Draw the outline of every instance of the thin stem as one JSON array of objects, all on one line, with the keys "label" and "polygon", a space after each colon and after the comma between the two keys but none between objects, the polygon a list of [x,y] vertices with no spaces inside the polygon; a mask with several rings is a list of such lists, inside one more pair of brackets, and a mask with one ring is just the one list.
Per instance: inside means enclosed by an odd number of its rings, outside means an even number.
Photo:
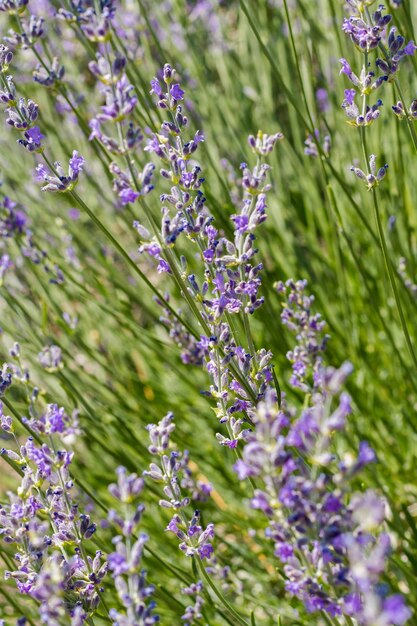
[{"label": "thin stem", "polygon": [[281,87],[292,106],[310,134],[313,134],[313,128],[309,128],[309,124],[302,113],[295,97],[285,83],[279,70],[268,48],[262,40],[254,22],[250,14],[245,0],[240,0],[240,6],[248,21],[249,25],[255,36],[261,48],[262,52],[270,64],[276,76]]},{"label": "thin stem", "polygon": [[284,8],[290,38],[291,46],[299,82],[299,86],[301,91],[307,115],[312,128],[314,128],[314,124],[308,103],[306,92],[304,87],[304,83],[301,72],[299,61],[300,56],[299,55],[296,48],[291,21],[288,8],[287,0],[283,0]]},{"label": "thin stem", "polygon": [[395,276],[389,259],[389,255],[381,219],[376,191],[374,189],[372,193],[373,196],[374,212],[384,260],[391,287],[393,292],[400,320],[401,325],[407,345],[409,351],[413,361],[414,366],[417,368],[417,360],[408,330],[402,306],[397,287]]},{"label": "thin stem", "polygon": [[197,564],[203,577],[214,593],[223,605],[232,616],[243,626],[249,626],[249,623],[244,619],[240,615],[227,600],[221,592],[214,583],[206,571],[200,560],[197,560]]},{"label": "thin stem", "polygon": [[105,235],[123,258],[134,271],[145,283],[170,312],[187,330],[192,335],[197,338],[198,334],[191,328],[187,321],[182,319],[154,286],[128,254],[103,223],[96,216],[88,206],[75,191],[71,191],[70,194],[73,198],[86,213],[94,223]]}]

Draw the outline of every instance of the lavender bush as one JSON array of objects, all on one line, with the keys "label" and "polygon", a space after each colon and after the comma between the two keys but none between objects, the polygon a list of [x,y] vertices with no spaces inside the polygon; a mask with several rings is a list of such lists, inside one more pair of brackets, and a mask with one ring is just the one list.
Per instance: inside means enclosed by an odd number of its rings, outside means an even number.
[{"label": "lavender bush", "polygon": [[415,5],[409,0],[378,4],[372,0],[277,0],[91,1],[1,0],[0,103],[4,112],[0,190],[0,247],[1,331],[0,408],[2,481],[0,491],[0,624],[26,626],[150,626],[154,624],[238,625],[397,626],[416,624],[416,372],[416,193],[412,175],[417,152]]}]

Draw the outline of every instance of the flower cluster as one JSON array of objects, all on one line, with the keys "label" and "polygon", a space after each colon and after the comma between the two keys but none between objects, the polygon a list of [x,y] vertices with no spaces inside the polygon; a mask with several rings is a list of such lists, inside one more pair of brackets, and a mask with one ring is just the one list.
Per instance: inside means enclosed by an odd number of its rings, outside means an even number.
[{"label": "flower cluster", "polygon": [[151,463],[148,471],[143,474],[156,482],[164,485],[163,490],[165,497],[159,503],[161,507],[174,511],[174,514],[166,529],[175,534],[180,541],[179,548],[188,556],[198,555],[201,560],[211,558],[214,550],[210,540],[214,538],[214,526],[211,522],[205,529],[200,525],[200,510],[195,510],[191,518],[187,519],[185,510],[190,504],[192,500],[204,500],[210,492],[210,486],[203,484],[197,485],[192,481],[191,474],[188,468],[188,455],[173,450],[168,454],[171,434],[175,428],[172,413],[168,413],[158,424],[151,424],[148,428],[151,444],[148,449],[151,453],[159,458],[159,464]]},{"label": "flower cluster", "polygon": [[0,237],[14,237],[23,234],[27,221],[27,216],[25,211],[14,201],[7,196],[4,196],[0,202]]},{"label": "flower cluster", "polygon": [[182,589],[181,591],[183,595],[194,597],[194,605],[187,606],[186,610],[182,617],[185,623],[185,626],[190,626],[194,621],[202,618],[201,609],[204,603],[204,599],[201,594],[203,589],[203,584],[201,580],[196,583],[194,583],[187,587]]},{"label": "flower cluster", "polygon": [[123,612],[110,608],[109,615],[114,626],[150,626],[160,620],[154,612],[156,604],[148,599],[154,594],[154,586],[147,583],[145,570],[140,568],[144,547],[148,539],[147,535],[142,534],[136,539],[135,534],[139,526],[144,507],[138,500],[145,482],[135,474],[128,474],[124,467],[118,467],[117,472],[117,482],[109,486],[110,493],[116,500],[121,511],[112,508],[108,515],[108,521],[121,533],[112,538],[116,550],[109,554],[107,560],[110,571],[114,579],[119,598],[124,608]]},{"label": "flower cluster", "polygon": [[105,146],[108,151],[117,154],[126,154],[128,150],[133,150],[142,137],[140,129],[135,127],[131,121],[125,139],[122,143],[103,132],[102,125],[109,123],[115,124],[125,122],[134,110],[137,103],[137,97],[133,94],[134,88],[129,82],[125,72],[126,58],[117,56],[112,63],[98,52],[96,60],[89,63],[90,70],[97,79],[100,86],[100,91],[106,102],[101,108],[101,112],[89,122],[91,130],[90,140],[96,138]]},{"label": "flower cluster", "polygon": [[[340,59],[342,66],[341,72],[347,76],[355,88],[345,90],[345,97],[342,106],[348,118],[348,123],[356,127],[370,126],[380,115],[380,108],[383,104],[381,99],[371,105],[367,103],[367,96],[387,82],[396,81],[401,61],[408,56],[413,56],[417,47],[412,40],[406,44],[403,36],[397,34],[397,29],[393,26],[387,36],[386,28],[393,18],[390,14],[384,14],[385,7],[382,5],[371,15],[361,2],[353,2],[348,4],[353,14],[344,20],[342,29],[358,47],[361,51],[366,53],[365,61],[359,77],[353,72],[350,65],[346,59]],[[413,103],[406,113],[404,101],[400,101],[391,108],[400,119],[407,117],[411,120],[415,119]],[[368,52],[377,49],[381,50],[382,58],[378,57],[375,62],[375,67],[381,74],[375,79],[375,72],[369,69]],[[381,179],[371,171],[368,188],[372,189]],[[355,102],[357,89],[362,97],[362,107],[358,106]]]},{"label": "flower cluster", "polygon": [[417,121],[417,101],[415,98],[409,106],[408,110],[405,109],[402,101],[398,101],[395,105],[392,105],[392,109],[396,116],[401,120],[407,117],[412,121]]},{"label": "flower cluster", "polygon": [[319,314],[313,312],[314,297],[306,292],[307,284],[306,280],[294,281],[290,279],[285,283],[278,282],[276,286],[278,292],[286,297],[280,319],[296,336],[297,344],[294,349],[287,353],[287,358],[292,364],[293,374],[290,380],[291,385],[301,389],[306,392],[320,385],[320,373],[322,366],[322,355],[325,350],[329,336],[324,333],[325,323]]},{"label": "flower cluster", "polygon": [[70,9],[61,7],[58,9],[57,17],[71,24],[79,24],[83,33],[89,41],[99,43],[107,42],[111,35],[112,22],[115,15],[115,5],[113,0],[105,0],[98,4],[92,4],[86,1],[75,2],[70,4]]},{"label": "flower cluster", "polygon": [[386,30],[386,26],[391,22],[392,16],[388,14],[384,15],[382,13],[383,6],[373,13],[372,20],[368,20],[362,11],[357,15],[353,15],[344,20],[342,29],[349,37],[352,41],[361,51],[368,52],[377,48],[381,41]]},{"label": "flower cluster", "polygon": [[[45,137],[39,127],[35,125],[39,114],[39,107],[34,101],[17,98],[14,84],[11,76],[4,77],[4,71],[12,59],[12,55],[8,48],[1,44],[0,53],[0,91],[0,102],[7,105],[6,112],[7,116],[6,123],[18,131],[23,133],[23,137],[17,141],[31,153],[45,154],[42,142]],[[41,163],[36,167],[36,180],[47,183],[41,190],[55,192],[63,192],[72,191],[76,185],[80,174],[83,168],[85,160],[75,149],[69,161],[68,173],[67,175],[57,160],[52,166],[44,156],[49,168]]]},{"label": "flower cluster", "polygon": [[14,54],[5,46],[0,43],[0,102],[7,105],[5,111],[7,116],[6,123],[17,131],[23,133],[23,137],[17,141],[30,152],[41,153],[43,150],[42,141],[44,137],[36,123],[39,113],[39,108],[37,104],[30,99],[26,101],[23,97],[17,98],[15,85],[11,76],[5,76],[4,74],[12,60]]},{"label": "flower cluster", "polygon": [[[183,110],[184,89],[174,81],[175,71],[170,65],[165,65],[162,74],[164,85],[156,78],[152,81],[152,93],[157,95],[159,108],[169,111],[171,119],[162,123],[161,133],[153,135],[145,149],[155,154],[162,162],[161,176],[172,183],[171,192],[161,195],[163,220],[161,231],[153,236],[140,222],[135,225],[143,241],[138,251],[158,260],[158,271],[170,273],[180,283],[187,301],[197,313],[204,332],[197,340],[181,330],[170,314],[164,317],[165,324],[174,324],[171,333],[182,349],[182,360],[192,363],[204,363],[213,383],[209,392],[217,402],[217,415],[220,421],[227,423],[233,413],[243,412],[245,420],[254,400],[262,395],[272,377],[270,364],[271,354],[265,350],[256,350],[251,337],[248,317],[262,305],[264,300],[260,293],[262,264],[255,264],[253,259],[257,251],[254,245],[256,229],[266,220],[266,195],[270,188],[266,180],[269,166],[262,161],[282,138],[281,132],[271,136],[261,133],[249,137],[249,145],[257,156],[257,164],[251,170],[245,162],[241,164],[241,186],[243,193],[239,210],[231,216],[234,232],[233,239],[228,239],[219,232],[209,211],[202,187],[204,181],[199,164],[193,159],[204,136],[199,130],[188,140],[182,140],[188,121]],[[187,271],[187,260],[181,256],[181,267],[177,270],[177,261],[171,251],[180,235],[185,235],[196,247],[204,269],[202,277]],[[248,344],[245,348],[237,340],[233,330],[232,318],[237,315],[243,316]],[[229,437],[219,438],[222,443],[234,446],[237,439],[229,431]],[[236,420],[234,426],[242,425],[242,420]]]},{"label": "flower cluster", "polygon": [[366,183],[368,190],[371,190],[378,186],[385,176],[388,168],[388,164],[386,164],[378,169],[377,170],[376,163],[376,156],[372,154],[369,158],[369,173],[366,173],[361,169],[355,166],[351,166],[351,170],[355,175],[355,176]]},{"label": "flower cluster", "polygon": [[113,187],[121,207],[134,202],[140,196],[146,195],[154,188],[151,183],[154,169],[154,165],[150,163],[146,165],[141,173],[136,170],[133,157],[143,140],[142,129],[136,123],[136,109],[138,100],[136,90],[129,80],[126,73],[126,58],[118,54],[113,55],[108,43],[104,42],[95,59],[89,63],[89,69],[97,79],[101,96],[105,98],[105,103],[98,114],[89,121],[91,132],[89,139],[99,141],[108,153],[124,157],[127,167],[127,171],[123,171],[116,162],[110,163],[109,168],[113,176]]},{"label": "flower cluster", "polygon": [[410,41],[406,44],[403,36],[396,34],[397,30],[394,26],[390,31],[387,41],[388,47],[385,55],[383,59],[379,58],[376,60],[376,64],[380,71],[384,73],[388,78],[391,81],[399,69],[400,62],[407,56],[413,56],[417,48],[413,41]]},{"label": "flower cluster", "polygon": [[49,430],[51,445],[41,442],[40,438],[31,436],[21,445],[14,436],[14,424],[11,418],[4,414],[1,406],[1,428],[15,439],[16,449],[3,448],[1,452],[6,461],[18,468],[21,475],[21,482],[17,492],[8,494],[9,502],[0,507],[0,524],[2,540],[14,548],[13,570],[6,571],[6,579],[14,580],[20,593],[30,595],[39,605],[41,623],[52,624],[69,615],[87,617],[99,605],[102,582],[108,569],[99,550],[92,559],[85,551],[85,543],[95,534],[96,526],[88,515],[80,512],[77,502],[72,498],[73,482],[69,473],[69,468],[74,454],[65,449],[56,448],[53,435],[64,431],[64,415],[52,404],[42,422],[42,430]]},{"label": "flower cluster", "polygon": [[400,595],[389,595],[389,590],[380,584],[391,543],[388,534],[379,530],[386,516],[386,503],[373,491],[351,495],[351,481],[368,464],[376,460],[375,454],[367,442],[361,441],[357,458],[349,454],[338,456],[333,444],[334,434],[344,430],[351,408],[351,398],[341,389],[352,368],[348,362],[338,369],[324,367],[320,353],[325,349],[321,339],[323,321],[311,312],[311,298],[305,294],[305,283],[291,281],[285,286],[279,283],[278,290],[289,295],[283,314],[284,323],[296,334],[297,344],[288,356],[292,363],[297,354],[302,366],[315,370],[314,388],[299,383],[297,373],[294,383],[307,394],[303,409],[299,415],[284,402],[278,405],[276,392],[270,387],[252,417],[255,427],[248,435],[241,457],[234,466],[240,480],[252,477],[256,482],[257,487],[251,500],[251,506],[263,512],[269,521],[266,535],[274,542],[274,553],[281,563],[286,577],[285,587],[288,592],[302,601],[308,612],[325,612],[332,616],[344,615],[354,619],[362,626],[381,624],[404,624],[411,614]]},{"label": "flower cluster", "polygon": [[342,107],[345,111],[346,114],[349,119],[348,123],[354,126],[370,126],[380,115],[380,108],[383,104],[381,98],[373,106],[366,105],[365,110],[361,113],[354,99],[356,95],[356,91],[352,89],[349,89],[345,91],[345,99],[343,102]]},{"label": "flower cluster", "polygon": [[[314,138],[312,135],[308,135],[308,136],[304,143],[305,147],[304,152],[307,156],[318,157],[319,155],[319,151],[317,145],[321,140],[319,129],[315,129],[314,134]],[[326,134],[323,138],[321,147],[323,152],[324,156],[328,157],[330,155],[331,147],[331,140],[330,135]]]},{"label": "flower cluster", "polygon": [[24,421],[32,430],[42,436],[59,433],[61,440],[68,445],[75,443],[77,437],[80,433],[78,415],[78,411],[75,409],[70,417],[66,412],[64,407],[60,407],[56,404],[48,404],[44,413],[40,416]]},{"label": "flower cluster", "polygon": [[36,180],[47,183],[42,187],[42,191],[57,192],[65,192],[72,191],[76,185],[80,174],[84,167],[85,159],[75,150],[74,150],[71,158],[69,160],[68,173],[67,175],[59,162],[55,162],[52,172],[53,176],[43,164],[39,164],[36,169]]}]

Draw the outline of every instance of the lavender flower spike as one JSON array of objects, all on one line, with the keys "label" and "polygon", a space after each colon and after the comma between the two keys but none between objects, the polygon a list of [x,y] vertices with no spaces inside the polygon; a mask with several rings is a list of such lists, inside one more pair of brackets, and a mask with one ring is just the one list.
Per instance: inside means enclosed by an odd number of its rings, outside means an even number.
[{"label": "lavender flower spike", "polygon": [[369,175],[359,168],[354,166],[351,167],[351,171],[360,179],[366,182],[368,190],[371,190],[378,186],[385,176],[388,168],[388,164],[386,164],[377,170],[376,167],[376,156],[372,154],[369,158]]},{"label": "lavender flower spike", "polygon": [[43,164],[39,164],[36,168],[36,179],[48,183],[42,187],[42,191],[59,192],[64,193],[62,192],[72,191],[78,182],[79,175],[83,169],[85,160],[75,149],[69,161],[68,174],[66,175],[59,162],[54,162],[54,168],[53,175],[51,175]]}]

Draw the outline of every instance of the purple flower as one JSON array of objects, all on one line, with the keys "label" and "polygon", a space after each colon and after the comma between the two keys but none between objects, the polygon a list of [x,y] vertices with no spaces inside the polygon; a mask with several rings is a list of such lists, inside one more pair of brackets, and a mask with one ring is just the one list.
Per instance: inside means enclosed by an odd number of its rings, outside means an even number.
[{"label": "purple flower", "polygon": [[383,603],[382,612],[387,624],[392,624],[396,626],[402,626],[410,618],[412,614],[411,610],[407,607],[403,595],[398,594],[387,597]]},{"label": "purple flower", "polygon": [[414,53],[417,49],[417,47],[412,40],[403,48],[404,53],[411,56],[415,54]]},{"label": "purple flower", "polygon": [[342,69],[341,67],[340,73],[343,73],[346,74],[350,79],[353,74],[353,72],[349,64],[346,59],[342,58],[341,57],[340,62],[342,65]]},{"label": "purple flower", "polygon": [[157,268],[158,273],[171,273],[171,269],[169,265],[164,259],[160,258],[159,261]]},{"label": "purple flower", "polygon": [[24,135],[24,139],[19,139],[18,142],[26,148],[30,152],[42,152],[42,141],[45,137],[41,132],[38,126],[34,126],[25,131]]},{"label": "purple flower", "polygon": [[330,494],[326,499],[324,506],[325,511],[333,513],[336,513],[343,508],[343,505],[339,498],[332,494]]},{"label": "purple flower", "polygon": [[42,164],[38,164],[35,171],[35,180],[38,182],[43,182],[46,178],[48,175],[48,171],[45,166],[45,165]]},{"label": "purple flower", "polygon": [[260,509],[268,516],[272,515],[273,511],[270,504],[270,500],[267,495],[267,494],[259,490],[255,490],[254,496],[251,500],[251,507],[255,509]]},{"label": "purple flower", "polygon": [[319,88],[316,92],[316,98],[318,106],[319,109],[321,113],[325,113],[329,111],[330,109],[329,99],[327,90],[324,88]]},{"label": "purple flower", "polygon": [[288,543],[283,542],[279,542],[275,544],[275,555],[284,563],[286,562],[293,557],[294,553],[294,550],[292,546]]},{"label": "purple flower", "polygon": [[70,208],[68,211],[68,216],[69,216],[71,220],[78,220],[80,216],[80,210],[76,208]]},{"label": "purple flower", "polygon": [[159,97],[163,96],[163,92],[160,84],[157,78],[153,78],[151,81],[151,87],[150,94],[155,94]]},{"label": "purple flower", "polygon": [[250,476],[252,476],[256,475],[256,473],[254,469],[247,463],[244,460],[240,459],[234,464],[233,468],[236,473],[237,473],[239,480],[244,480]]},{"label": "purple flower", "polygon": [[69,161],[69,166],[72,171],[73,176],[77,178],[81,171],[82,171],[85,161],[84,157],[81,156],[78,152],[79,151],[74,150],[72,156]]},{"label": "purple flower", "polygon": [[200,557],[201,560],[206,559],[210,559],[211,555],[213,554],[214,550],[211,544],[207,543],[198,548],[198,553]]},{"label": "purple flower", "polygon": [[376,461],[376,455],[374,451],[371,447],[366,441],[361,441],[359,447],[358,463],[363,466]]},{"label": "purple flower", "polygon": [[170,94],[174,99],[175,100],[182,100],[185,92],[180,88],[180,84],[173,84],[170,89]]},{"label": "purple flower", "polygon": [[353,593],[347,595],[344,599],[343,604],[344,612],[348,615],[356,616],[360,614],[362,610],[362,603],[359,594]]},{"label": "purple flower", "polygon": [[36,180],[48,183],[42,188],[42,191],[61,192],[71,191],[75,186],[77,184],[79,175],[82,171],[85,160],[75,149],[69,161],[68,173],[67,175],[58,161],[54,163],[56,174],[51,175],[43,164],[39,164],[36,168]]},{"label": "purple flower", "polygon": [[114,576],[119,576],[123,574],[128,571],[128,564],[125,558],[121,553],[117,552],[112,552],[114,553],[109,554],[107,560],[109,565],[109,569],[113,572]]},{"label": "purple flower", "polygon": [[346,89],[344,92],[345,98],[348,105],[353,105],[354,99],[356,95],[356,90],[352,89]]},{"label": "purple flower", "polygon": [[134,191],[132,188],[128,187],[120,191],[119,196],[122,205],[124,206],[130,203],[133,203],[138,198],[140,194],[139,193]]},{"label": "purple flower", "polygon": [[243,214],[239,215],[233,215],[231,218],[234,222],[237,233],[241,234],[241,235],[245,233],[248,227],[249,221],[249,217],[246,215]]}]

